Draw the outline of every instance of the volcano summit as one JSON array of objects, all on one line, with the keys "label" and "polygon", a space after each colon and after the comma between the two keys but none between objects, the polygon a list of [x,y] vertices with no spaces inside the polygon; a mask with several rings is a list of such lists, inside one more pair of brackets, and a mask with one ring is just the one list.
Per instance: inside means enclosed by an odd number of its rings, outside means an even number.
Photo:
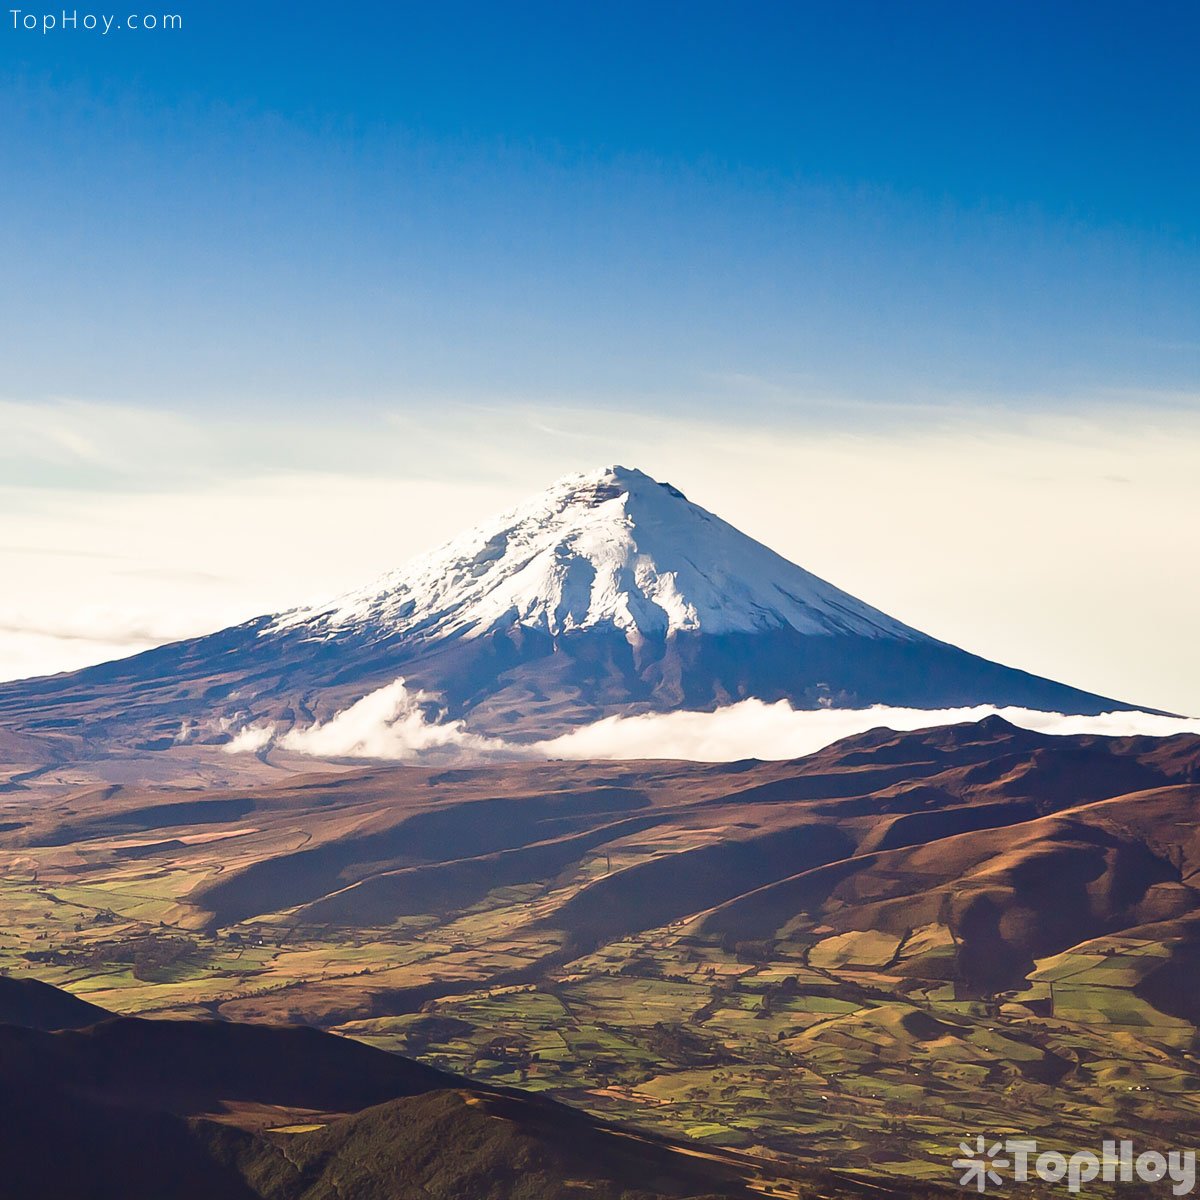
[{"label": "volcano summit", "polygon": [[221,740],[238,724],[265,718],[286,727],[322,719],[401,676],[479,731],[533,740],[609,715],[713,708],[745,698],[786,699],[798,708],[889,705],[934,709],[991,704],[1088,715],[1131,707],[979,658],[907,626],[800,568],[643,472],[616,466],[562,479],[546,492],[362,589],[325,604],[262,617],[229,629],[74,673],[0,685],[0,717],[10,729],[146,747],[171,744],[185,728],[202,740]]}]

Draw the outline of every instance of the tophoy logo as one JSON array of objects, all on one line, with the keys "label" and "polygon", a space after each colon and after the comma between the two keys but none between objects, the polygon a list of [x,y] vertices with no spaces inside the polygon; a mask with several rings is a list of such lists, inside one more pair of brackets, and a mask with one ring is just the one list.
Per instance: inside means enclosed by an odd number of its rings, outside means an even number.
[{"label": "tophoy logo", "polygon": [[1003,1185],[1008,1179],[1022,1184],[1034,1178],[1045,1183],[1062,1184],[1074,1195],[1091,1181],[1156,1183],[1168,1180],[1174,1196],[1191,1195],[1196,1185],[1196,1151],[1146,1151],[1135,1155],[1132,1141],[1105,1140],[1099,1153],[1087,1149],[1068,1155],[1053,1149],[1039,1153],[1037,1141],[1026,1138],[993,1138],[978,1134],[972,1142],[965,1139],[958,1145],[961,1156],[953,1160],[952,1166],[960,1172],[959,1185],[980,1194]]},{"label": "tophoy logo", "polygon": [[991,1142],[982,1135],[978,1135],[973,1148],[965,1139],[958,1147],[964,1157],[953,1160],[953,1167],[961,1171],[960,1186],[973,1187],[980,1193],[984,1193],[989,1185],[1001,1187],[1005,1179],[998,1172],[998,1168],[1008,1168],[1012,1162],[1006,1157],[1001,1157],[1005,1147],[1000,1141]]}]

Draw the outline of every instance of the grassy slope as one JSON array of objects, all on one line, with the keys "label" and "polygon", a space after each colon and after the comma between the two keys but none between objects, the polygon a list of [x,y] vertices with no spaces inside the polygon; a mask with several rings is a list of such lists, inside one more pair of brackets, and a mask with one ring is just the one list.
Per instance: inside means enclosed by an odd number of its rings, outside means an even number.
[{"label": "grassy slope", "polygon": [[376,768],[206,796],[163,789],[65,795],[22,814],[20,827],[0,835],[1,967],[51,980],[116,1010],[316,1021],[487,1081],[548,1092],[612,1117],[721,1144],[906,1176],[944,1179],[950,1150],[964,1129],[1045,1131],[1065,1145],[1091,1144],[1097,1131],[1186,1131],[1198,1119],[1196,1031],[1198,740],[1048,739],[992,722],[916,735],[866,734],[794,765],[556,764],[476,771]]},{"label": "grassy slope", "polygon": [[[0,1151],[5,1163],[0,1196],[55,1200],[67,1195],[94,1200],[188,1200],[219,1195],[234,1200],[330,1200],[351,1195],[363,1200],[663,1200],[686,1197],[859,1196],[871,1188],[818,1171],[778,1172],[756,1160],[619,1129],[545,1098],[474,1085],[355,1041],[305,1028],[242,1025],[229,1022],[111,1018],[83,1030],[54,1033],[0,1024]],[[916,1196],[912,1189],[892,1189],[892,1195]]]}]

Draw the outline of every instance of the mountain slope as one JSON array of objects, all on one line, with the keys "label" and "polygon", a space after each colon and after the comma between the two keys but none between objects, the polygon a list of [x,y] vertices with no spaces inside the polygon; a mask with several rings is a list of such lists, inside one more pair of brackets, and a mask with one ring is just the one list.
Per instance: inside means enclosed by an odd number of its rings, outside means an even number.
[{"label": "mountain slope", "polygon": [[0,686],[0,721],[23,733],[80,735],[96,742],[167,746],[181,736],[217,742],[248,720],[269,719],[282,729],[323,719],[400,676],[478,731],[535,738],[616,713],[708,708],[751,696],[770,701],[786,698],[798,707],[893,705],[932,708],[993,704],[1090,714],[1130,707],[978,658],[909,627],[815,577],[639,471],[614,467],[561,480],[542,495],[362,590],[321,606],[298,609],[75,673]]},{"label": "mountain slope", "polygon": [[197,1020],[135,1020],[111,1017],[87,1029],[58,1033],[0,1024],[0,1149],[5,1161],[0,1197],[96,1200],[188,1200],[219,1196],[240,1200],[327,1200],[353,1196],[366,1200],[569,1200],[663,1200],[688,1197],[749,1199],[764,1182],[776,1195],[893,1196],[932,1194],[936,1189],[868,1185],[813,1169],[790,1172],[738,1154],[617,1127],[543,1097],[478,1085],[361,1043],[311,1029]]},{"label": "mountain slope", "polygon": [[105,1010],[64,991],[33,979],[17,979],[0,976],[0,1024],[9,1024],[42,1031],[83,1028],[109,1016]]},{"label": "mountain slope", "polygon": [[[0,844],[8,901],[0,970],[67,981],[91,1002],[158,1017],[33,1038],[0,1034],[0,1095],[28,1129],[29,1090],[6,1089],[4,1077],[53,1083],[47,1126],[102,1089],[109,1116],[81,1114],[79,1140],[111,1179],[120,1166],[88,1138],[103,1127],[103,1146],[131,1146],[130,1106],[148,1097],[182,1121],[235,1109],[243,1130],[313,1122],[368,1104],[385,1108],[288,1146],[311,1196],[364,1194],[389,1175],[422,1186],[415,1129],[447,1123],[494,1169],[527,1150],[549,1177],[588,1178],[526,1124],[506,1129],[487,1105],[434,1099],[465,1087],[527,1087],[609,1119],[842,1169],[948,1181],[948,1154],[965,1128],[1039,1130],[1059,1145],[1097,1145],[1098,1134],[1179,1144],[1200,1121],[1200,738],[1051,736],[989,720],[904,734],[874,729],[794,761],[724,763],[518,761],[496,765],[370,764],[218,790],[143,785],[10,794]],[[412,1063],[304,1029],[247,1028],[246,1022],[305,1021],[420,1059],[434,1070],[422,1080]],[[182,1163],[190,1143],[145,1119],[144,1129]],[[450,1195],[474,1194],[445,1159],[431,1167]],[[228,1018],[220,1023],[163,1019],[202,1012]],[[547,1111],[523,1104],[521,1123]],[[239,1195],[210,1181],[206,1195]]]},{"label": "mountain slope", "polygon": [[676,488],[620,466],[561,480],[541,495],[365,588],[326,605],[284,613],[267,632],[298,628],[311,638],[363,631],[382,637],[402,632],[425,640],[459,635],[469,639],[505,631],[514,621],[527,631],[558,637],[585,630],[616,629],[632,641],[673,633],[753,633],[786,628],[809,635],[882,637],[924,641],[929,639],[796,566],[691,502]]}]

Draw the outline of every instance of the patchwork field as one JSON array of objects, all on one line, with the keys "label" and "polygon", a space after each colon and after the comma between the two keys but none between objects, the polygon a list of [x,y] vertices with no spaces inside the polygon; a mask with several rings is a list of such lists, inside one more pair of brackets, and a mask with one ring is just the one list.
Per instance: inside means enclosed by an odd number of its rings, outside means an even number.
[{"label": "patchwork field", "polygon": [[1031,1133],[1067,1149],[1094,1143],[1100,1133],[1165,1144],[1200,1124],[1200,904],[1194,887],[1200,862],[1200,739],[1045,738],[993,721],[918,734],[869,733],[792,764],[552,763],[469,769],[327,766],[317,773],[262,772],[221,786],[194,778],[150,788],[72,779],[11,782],[0,800],[0,972],[45,980],[115,1012],[312,1023],[479,1080],[547,1094],[603,1116],[725,1147],[851,1171],[943,1183],[964,1133]]}]

